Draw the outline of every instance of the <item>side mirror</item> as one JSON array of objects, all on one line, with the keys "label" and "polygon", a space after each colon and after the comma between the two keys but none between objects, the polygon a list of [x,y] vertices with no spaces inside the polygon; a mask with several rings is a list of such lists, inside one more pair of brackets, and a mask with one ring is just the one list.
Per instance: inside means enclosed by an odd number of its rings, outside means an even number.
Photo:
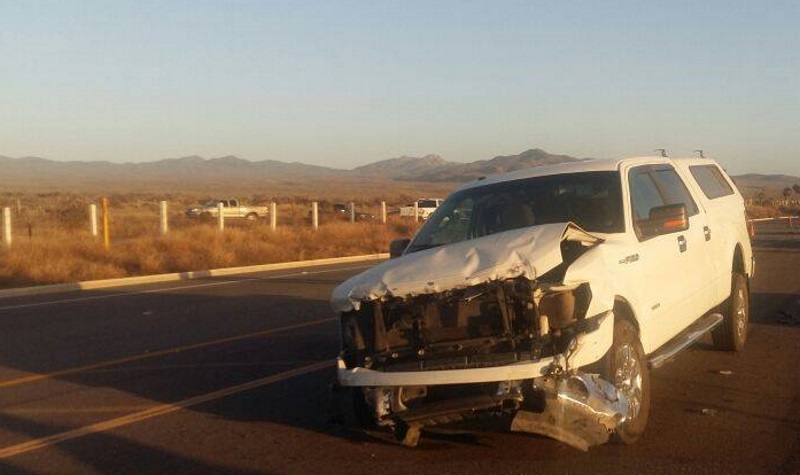
[{"label": "side mirror", "polygon": [[398,239],[391,241],[389,249],[390,259],[392,259],[401,256],[410,243],[411,240],[408,237],[403,239]]},{"label": "side mirror", "polygon": [[656,207],[651,209],[649,214],[649,218],[637,222],[642,237],[650,237],[658,235],[681,231],[688,229],[689,225],[685,204],[681,203]]}]

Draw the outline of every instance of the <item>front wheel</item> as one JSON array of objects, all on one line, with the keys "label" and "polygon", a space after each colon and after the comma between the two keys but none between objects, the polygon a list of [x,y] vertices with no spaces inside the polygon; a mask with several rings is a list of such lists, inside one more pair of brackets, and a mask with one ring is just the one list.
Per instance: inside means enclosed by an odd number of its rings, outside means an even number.
[{"label": "front wheel", "polygon": [[361,388],[353,387],[345,387],[335,383],[332,387],[332,392],[331,411],[333,420],[351,429],[368,429],[375,426],[375,421],[371,409],[367,403]]},{"label": "front wheel", "polygon": [[650,408],[650,377],[646,357],[635,327],[628,320],[616,320],[614,326],[614,334],[612,346],[602,361],[602,376],[616,387],[628,399],[628,409],[625,420],[615,429],[612,438],[613,442],[627,445],[636,442],[643,434],[649,418]]},{"label": "front wheel", "polygon": [[723,322],[711,332],[715,349],[726,351],[740,351],[744,346],[747,335],[749,320],[749,288],[746,276],[735,272],[732,277],[731,294],[723,307]]}]

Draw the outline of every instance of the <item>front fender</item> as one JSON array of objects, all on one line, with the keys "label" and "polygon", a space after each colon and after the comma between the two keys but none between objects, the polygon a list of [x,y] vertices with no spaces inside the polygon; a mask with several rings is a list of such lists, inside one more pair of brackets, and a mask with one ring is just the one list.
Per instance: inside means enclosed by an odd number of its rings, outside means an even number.
[{"label": "front fender", "polygon": [[604,243],[584,253],[569,266],[564,277],[564,284],[589,283],[592,294],[591,301],[587,310],[587,315],[598,315],[613,309],[620,279],[615,269],[609,265],[608,245]]},{"label": "front fender", "polygon": [[594,317],[599,319],[599,326],[595,331],[578,335],[575,340],[575,344],[569,349],[566,355],[566,365],[568,369],[573,369],[580,368],[599,361],[608,351],[611,347],[613,342],[614,318],[613,311],[609,311],[598,317]]}]

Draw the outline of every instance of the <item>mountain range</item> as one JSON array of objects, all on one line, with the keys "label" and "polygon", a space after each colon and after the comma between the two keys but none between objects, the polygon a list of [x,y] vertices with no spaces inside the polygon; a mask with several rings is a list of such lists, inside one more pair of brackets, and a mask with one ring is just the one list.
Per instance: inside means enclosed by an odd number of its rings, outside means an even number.
[{"label": "mountain range", "polygon": [[[102,184],[110,186],[146,184],[148,188],[165,188],[169,189],[192,188],[217,185],[221,182],[253,185],[283,181],[303,183],[319,181],[347,181],[382,180],[437,183],[461,183],[484,176],[550,164],[578,161],[582,159],[564,155],[552,154],[535,147],[515,155],[500,156],[468,163],[448,161],[436,154],[417,157],[405,156],[378,161],[349,170],[300,163],[271,160],[253,161],[233,156],[206,159],[198,156],[191,156],[138,163],[116,163],[108,161],[58,161],[35,157],[12,158],[0,156],[0,186],[11,188],[60,190]],[[755,194],[754,189],[769,193],[800,182],[800,178],[786,175],[770,175],[749,174],[733,177],[744,194]]]},{"label": "mountain range", "polygon": [[402,157],[379,161],[349,170],[306,164],[295,162],[291,163],[272,160],[252,161],[233,156],[206,159],[198,156],[191,156],[139,163],[115,163],[107,161],[58,161],[35,157],[12,158],[0,156],[0,184],[59,186],[71,184],[93,183],[144,182],[151,184],[188,185],[199,185],[221,181],[239,180],[248,182],[277,180],[356,179],[362,178],[427,182],[464,182],[482,176],[547,164],[579,160],[565,155],[554,155],[540,149],[531,149],[517,155],[501,156],[469,163],[450,162],[437,155],[427,155],[423,157]]}]

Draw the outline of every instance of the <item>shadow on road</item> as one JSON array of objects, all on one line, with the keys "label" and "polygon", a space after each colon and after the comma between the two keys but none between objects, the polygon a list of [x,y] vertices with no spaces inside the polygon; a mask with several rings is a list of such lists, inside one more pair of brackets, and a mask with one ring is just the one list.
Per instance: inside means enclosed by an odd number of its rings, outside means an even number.
[{"label": "shadow on road", "polygon": [[[77,443],[73,441],[64,443],[59,446],[59,450],[68,452],[72,459],[80,461],[81,471],[93,470],[97,473],[120,474],[183,474],[190,475],[203,474],[242,475],[269,474],[262,470],[235,469],[208,463],[135,442],[127,438],[116,436],[107,431],[86,436]],[[70,428],[52,424],[45,425],[0,413],[0,427],[22,434],[35,434],[47,431],[63,432]],[[27,468],[26,459],[17,460],[13,459],[0,460],[0,474],[31,475],[44,473],[40,465],[32,469]],[[65,468],[53,463],[48,469],[47,473],[56,473]]]},{"label": "shadow on road", "polygon": [[781,294],[761,292],[751,294],[751,322],[758,324],[796,327],[800,325],[800,295],[796,294]]},{"label": "shadow on road", "polygon": [[[103,299],[104,291],[86,292],[97,303],[87,307],[83,301],[54,306],[35,306],[0,312],[0,434],[6,447],[28,440],[48,436],[125,415],[121,413],[71,414],[60,416],[66,408],[91,409],[111,393],[124,406],[130,400],[132,406],[170,404],[322,361],[333,361],[338,349],[338,328],[326,299],[293,295],[284,296],[270,295],[274,288],[261,293],[222,290],[213,295],[178,291],[135,295]],[[330,434],[326,424],[329,387],[334,378],[332,368],[280,381],[246,392],[187,408],[186,410],[236,420],[271,422]],[[59,443],[57,450],[100,473],[211,473],[232,474],[265,473],[231,470],[163,451],[105,432]],[[25,375],[44,374],[134,356],[133,361],[2,387]],[[0,461],[0,473],[43,473],[16,465],[17,458]],[[174,352],[162,350],[210,342],[220,342]],[[36,409],[32,412],[13,412],[22,409]],[[280,329],[309,323],[301,328]],[[62,412],[46,413],[49,407]]]}]

